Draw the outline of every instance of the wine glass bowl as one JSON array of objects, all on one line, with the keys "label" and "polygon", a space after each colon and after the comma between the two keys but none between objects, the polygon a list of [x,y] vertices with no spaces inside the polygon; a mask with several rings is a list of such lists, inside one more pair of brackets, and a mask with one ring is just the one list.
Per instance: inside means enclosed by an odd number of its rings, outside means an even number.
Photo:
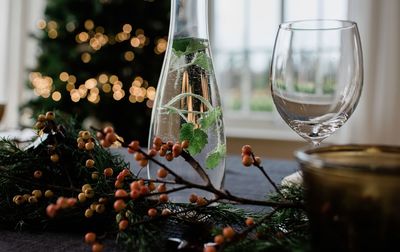
[{"label": "wine glass bowl", "polygon": [[357,25],[353,21],[330,20],[305,20],[280,24],[276,39],[273,54],[270,75],[272,97],[277,110],[286,123],[297,133],[315,146],[342,126],[352,114],[360,98],[363,82],[363,65],[361,45]]}]

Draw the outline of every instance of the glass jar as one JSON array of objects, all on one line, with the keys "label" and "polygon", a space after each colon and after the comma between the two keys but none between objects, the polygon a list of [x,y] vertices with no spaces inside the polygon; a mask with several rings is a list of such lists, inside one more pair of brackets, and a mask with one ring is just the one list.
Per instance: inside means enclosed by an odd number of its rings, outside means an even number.
[{"label": "glass jar", "polygon": [[[180,143],[186,140],[189,142],[189,146],[185,151],[193,157],[201,166],[210,179],[214,187],[221,188],[223,183],[225,166],[226,146],[220,97],[213,66],[208,31],[208,0],[172,0],[171,9],[171,17],[168,43],[152,114],[149,139],[149,147],[153,146],[153,138],[160,137],[164,143],[171,141],[175,143]],[[158,157],[158,159],[172,169],[175,173],[193,183],[206,184],[206,180],[181,157],[174,158],[172,162],[167,162],[164,158]],[[188,190],[171,195],[170,200],[178,202],[186,202],[190,194],[194,193],[207,198],[213,198],[212,194],[197,190]],[[149,177],[155,178],[159,166],[151,162],[148,167]]]},{"label": "glass jar", "polygon": [[357,145],[335,145],[313,149],[298,151],[296,156],[301,165],[303,173],[307,209],[311,224],[313,251],[390,251],[397,246],[400,239],[399,229],[400,225],[400,147],[392,146]]}]

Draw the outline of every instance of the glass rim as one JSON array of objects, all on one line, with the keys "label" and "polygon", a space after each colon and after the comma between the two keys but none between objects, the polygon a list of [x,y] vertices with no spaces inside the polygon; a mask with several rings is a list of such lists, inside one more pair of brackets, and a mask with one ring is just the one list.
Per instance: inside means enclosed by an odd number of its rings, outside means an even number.
[{"label": "glass rim", "polygon": [[400,174],[400,164],[392,165],[384,164],[377,166],[371,166],[366,169],[365,164],[355,165],[357,164],[347,164],[328,161],[321,157],[315,154],[323,153],[338,152],[346,152],[350,151],[355,152],[369,151],[372,153],[378,151],[385,153],[396,153],[400,155],[400,146],[388,145],[378,145],[349,144],[345,145],[328,145],[315,148],[316,147],[308,147],[297,150],[293,153],[296,159],[301,165],[310,165],[316,169],[333,169],[337,170],[342,168],[349,170],[367,172],[372,172],[382,174]]},{"label": "glass rim", "polygon": [[[289,31],[333,31],[351,29],[357,27],[357,23],[353,21],[349,20],[331,19],[307,19],[303,20],[298,20],[285,22],[280,24],[278,28]],[[325,23],[326,26],[317,26]]]}]

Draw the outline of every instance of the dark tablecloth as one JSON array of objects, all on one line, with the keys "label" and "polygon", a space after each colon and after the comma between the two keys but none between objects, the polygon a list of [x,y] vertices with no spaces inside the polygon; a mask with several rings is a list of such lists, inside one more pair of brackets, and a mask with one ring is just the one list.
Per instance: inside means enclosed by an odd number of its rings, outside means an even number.
[{"label": "dark tablecloth", "polygon": [[[82,234],[49,232],[39,233],[17,232],[4,230],[0,230],[0,251],[27,252],[58,251],[91,251],[89,246],[83,243],[83,238]],[[241,165],[241,160],[239,156],[228,156],[225,183],[225,188],[233,194],[254,199],[263,199],[267,193],[273,190],[271,186],[257,169],[253,167],[246,168]],[[279,183],[284,177],[294,172],[298,169],[298,165],[294,161],[280,160],[272,160],[264,159],[263,164],[267,172],[275,182]],[[105,242],[105,251],[118,251],[113,241],[111,240]],[[264,209],[257,207],[251,210],[258,211]]]}]

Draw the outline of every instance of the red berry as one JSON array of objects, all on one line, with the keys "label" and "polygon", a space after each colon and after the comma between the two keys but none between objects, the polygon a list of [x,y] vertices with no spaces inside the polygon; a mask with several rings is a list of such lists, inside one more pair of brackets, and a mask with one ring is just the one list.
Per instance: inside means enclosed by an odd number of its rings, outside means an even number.
[{"label": "red berry", "polygon": [[223,236],[227,239],[231,239],[235,234],[235,232],[233,228],[228,226],[229,227],[225,227],[223,230]]},{"label": "red berry", "polygon": [[140,149],[140,145],[139,141],[132,141],[128,146],[128,148],[132,149],[134,151],[138,151]]},{"label": "red berry", "polygon": [[181,146],[182,148],[187,149],[189,146],[189,140],[184,140],[183,142],[182,140]]},{"label": "red berry", "polygon": [[155,137],[153,140],[153,144],[156,146],[160,147],[162,144],[162,139],[158,137]]},{"label": "red berry", "polygon": [[254,159],[254,164],[257,165],[261,165],[262,161],[260,157],[256,156]]},{"label": "red berry", "polygon": [[195,194],[191,194],[189,198],[189,201],[192,203],[196,203],[198,198],[199,197]]},{"label": "red berry", "polygon": [[140,194],[143,195],[148,194],[149,193],[149,189],[148,186],[141,186],[140,189]]},{"label": "red berry", "polygon": [[165,157],[167,161],[172,161],[174,158],[173,154],[170,152],[168,153],[167,153]]},{"label": "red berry", "polygon": [[130,195],[131,199],[136,199],[140,197],[140,193],[139,190],[131,190]]},{"label": "red berry", "polygon": [[150,208],[148,211],[148,216],[153,217],[157,216],[157,210],[154,208]]},{"label": "red berry", "polygon": [[111,143],[107,141],[104,139],[103,138],[100,142],[101,146],[104,146],[102,147],[107,148],[111,146]]},{"label": "red berry", "polygon": [[157,151],[154,149],[150,149],[148,152],[148,156],[153,157],[155,157],[157,155]]},{"label": "red berry", "polygon": [[89,244],[91,244],[95,242],[96,238],[96,234],[92,232],[88,232],[87,234],[86,232],[85,238],[85,242]]},{"label": "red berry", "polygon": [[123,198],[128,197],[128,193],[123,189],[119,189],[115,191],[115,197],[118,198]]},{"label": "red berry", "polygon": [[115,201],[114,204],[114,208],[116,212],[120,212],[122,210],[126,208],[126,204],[125,203],[122,199],[119,199]]},{"label": "red berry", "polygon": [[164,203],[168,202],[169,198],[167,194],[161,194],[159,197],[159,201],[162,203]]},{"label": "red berry", "polygon": [[59,206],[58,208],[55,204],[51,204],[47,206],[46,211],[47,215],[51,218],[53,218],[56,214],[56,213],[59,208]]},{"label": "red berry", "polygon": [[125,177],[131,174],[129,169],[127,168],[123,169],[120,173],[121,174]]},{"label": "red berry", "polygon": [[102,244],[98,243],[94,243],[92,246],[92,252],[102,252],[104,248],[104,246]]},{"label": "red berry", "polygon": [[148,160],[147,159],[143,159],[139,161],[139,165],[143,167],[147,165],[148,164]]},{"label": "red berry", "polygon": [[135,181],[130,184],[130,189],[133,190],[139,190],[140,189],[140,185],[138,181]]},{"label": "red berry", "polygon": [[123,182],[119,180],[116,180],[114,185],[116,189],[117,188],[122,188],[123,186]]},{"label": "red berry", "polygon": [[157,192],[160,192],[161,193],[166,191],[166,185],[165,184],[161,184],[157,186]]},{"label": "red berry", "polygon": [[177,143],[175,144],[174,144],[172,148],[172,152],[174,157],[177,157],[181,154],[182,150],[181,144]]},{"label": "red berry", "polygon": [[104,138],[104,136],[102,132],[97,132],[96,135],[96,137],[100,140]]},{"label": "red berry", "polygon": [[113,174],[113,169],[111,168],[108,168],[104,169],[104,175],[107,177],[111,177]]},{"label": "red berry", "polygon": [[196,204],[200,206],[203,206],[207,204],[207,200],[205,198],[201,197],[197,197],[197,199]]},{"label": "red berry", "polygon": [[107,133],[105,137],[105,140],[111,143],[115,143],[113,142],[117,141],[117,137],[115,133]]},{"label": "red berry", "polygon": [[213,246],[208,246],[208,245],[204,247],[203,252],[216,252],[217,251],[215,247]]},{"label": "red berry", "polygon": [[37,169],[34,173],[34,178],[39,179],[41,178],[43,174],[42,175],[42,171],[38,170]]},{"label": "red berry", "polygon": [[138,152],[136,153],[135,153],[134,157],[136,161],[139,161],[145,158],[145,157],[142,153]]},{"label": "red berry", "polygon": [[252,160],[251,156],[247,155],[244,155],[242,158],[242,164],[247,167],[251,166],[253,163],[253,158]]},{"label": "red berry", "polygon": [[116,179],[119,181],[123,182],[125,178],[125,176],[121,173],[118,174]]},{"label": "red berry", "polygon": [[129,224],[128,220],[124,220],[126,219],[120,221],[118,227],[119,225],[119,230],[122,231],[123,231],[127,228]]},{"label": "red berry", "polygon": [[216,235],[214,238],[214,242],[218,245],[220,245],[224,242],[224,238],[223,235]]},{"label": "red berry", "polygon": [[252,151],[252,149],[250,145],[244,145],[242,148],[242,154],[245,155],[251,155]]},{"label": "red berry", "polygon": [[167,177],[168,173],[168,171],[164,168],[162,167],[158,169],[157,173],[157,177],[159,178],[163,178]]},{"label": "red berry", "polygon": [[104,128],[103,131],[104,134],[113,133],[114,131],[113,127],[109,126],[108,126]]},{"label": "red berry", "polygon": [[155,190],[156,188],[155,184],[152,182],[151,182],[148,184],[148,188],[150,192]]},{"label": "red berry", "polygon": [[167,216],[171,214],[171,210],[167,209],[169,208],[164,208],[166,209],[163,209],[161,215],[163,216]]},{"label": "red berry", "polygon": [[251,226],[254,225],[254,219],[252,217],[248,217],[245,222],[247,226]]}]

